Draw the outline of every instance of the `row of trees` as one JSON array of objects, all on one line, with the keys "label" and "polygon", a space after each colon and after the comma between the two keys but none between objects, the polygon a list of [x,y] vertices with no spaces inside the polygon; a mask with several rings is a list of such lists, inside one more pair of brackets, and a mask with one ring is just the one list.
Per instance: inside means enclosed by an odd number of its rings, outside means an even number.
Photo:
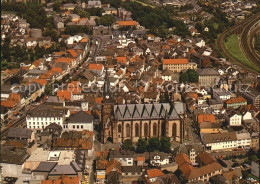
[{"label": "row of trees", "polygon": [[154,151],[159,151],[163,152],[168,153],[171,151],[171,145],[170,138],[166,137],[163,137],[160,139],[156,137],[153,137],[148,140],[144,138],[139,138],[139,139],[135,147],[133,145],[132,141],[129,139],[125,140],[122,145],[122,149],[126,150],[130,150],[135,151],[139,153],[143,153],[147,151],[153,152]]}]

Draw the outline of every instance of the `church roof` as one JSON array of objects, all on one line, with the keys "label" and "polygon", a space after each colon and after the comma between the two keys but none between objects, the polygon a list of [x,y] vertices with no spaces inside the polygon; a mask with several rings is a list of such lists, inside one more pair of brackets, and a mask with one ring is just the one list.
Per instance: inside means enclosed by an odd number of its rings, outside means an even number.
[{"label": "church roof", "polygon": [[168,119],[179,119],[178,113],[176,112],[175,108],[168,103],[159,103],[157,104],[133,104],[115,105],[114,107],[114,111],[115,119],[119,120],[126,119],[156,119],[165,118],[167,112]]}]

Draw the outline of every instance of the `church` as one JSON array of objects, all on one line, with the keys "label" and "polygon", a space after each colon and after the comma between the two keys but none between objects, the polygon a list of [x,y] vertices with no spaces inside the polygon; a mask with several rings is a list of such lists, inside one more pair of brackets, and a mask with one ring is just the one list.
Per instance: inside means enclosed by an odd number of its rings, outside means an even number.
[{"label": "church", "polygon": [[156,137],[160,138],[163,137],[167,137],[171,138],[171,141],[182,142],[183,138],[183,123],[182,119],[176,110],[174,106],[168,103],[159,103],[155,104],[131,104],[113,105],[112,114],[107,120],[103,126],[104,130],[104,142],[110,139],[114,143],[120,143],[127,139],[132,140],[133,144],[137,142],[139,138],[147,138]]}]

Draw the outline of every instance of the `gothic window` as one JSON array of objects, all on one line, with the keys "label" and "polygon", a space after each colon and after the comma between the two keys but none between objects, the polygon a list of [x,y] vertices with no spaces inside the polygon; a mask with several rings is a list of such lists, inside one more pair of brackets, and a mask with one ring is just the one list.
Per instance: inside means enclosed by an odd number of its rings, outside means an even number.
[{"label": "gothic window", "polygon": [[156,136],[157,134],[157,126],[155,122],[153,125],[153,136]]},{"label": "gothic window", "polygon": [[138,137],[139,135],[139,126],[137,122],[135,125],[135,137]]},{"label": "gothic window", "polygon": [[130,125],[128,123],[126,126],[126,137],[130,137]]},{"label": "gothic window", "polygon": [[148,125],[146,122],[144,125],[144,136],[147,137],[148,137],[149,134],[148,133],[149,130]]},{"label": "gothic window", "polygon": [[118,133],[121,133],[121,128],[122,130],[121,125],[122,124],[119,124],[118,127]]},{"label": "gothic window", "polygon": [[174,139],[175,141],[177,134],[177,125],[174,123],[172,126],[172,136]]}]

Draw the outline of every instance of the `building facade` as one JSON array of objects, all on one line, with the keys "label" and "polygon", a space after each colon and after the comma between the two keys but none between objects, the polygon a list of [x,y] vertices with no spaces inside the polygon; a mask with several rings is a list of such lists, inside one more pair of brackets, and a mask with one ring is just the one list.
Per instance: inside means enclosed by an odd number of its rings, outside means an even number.
[{"label": "building facade", "polygon": [[26,120],[27,128],[32,130],[35,131],[42,131],[44,128],[53,123],[55,123],[63,127],[63,125],[65,118],[65,110],[62,108],[57,108],[53,106],[48,106],[42,105],[44,106],[37,106],[27,112]]},{"label": "building facade", "polygon": [[167,103],[157,104],[134,104],[114,105],[113,113],[114,115],[114,120],[112,121],[112,125],[109,131],[113,134],[106,134],[104,138],[108,138],[110,136],[114,143],[120,143],[127,139],[132,140],[135,144],[139,138],[147,138],[156,137],[160,138],[164,136],[169,137],[173,141],[182,142],[182,125],[182,121],[179,116],[174,107]]},{"label": "building facade", "polygon": [[190,61],[187,59],[163,59],[163,70],[169,69],[170,70],[174,72],[177,72],[178,73],[184,70],[191,69],[197,70],[197,64],[192,62],[188,62]]},{"label": "building facade", "polygon": [[220,74],[215,70],[211,68],[206,68],[204,69],[198,69],[199,81],[200,85],[211,86],[217,83],[218,83],[220,76]]}]

